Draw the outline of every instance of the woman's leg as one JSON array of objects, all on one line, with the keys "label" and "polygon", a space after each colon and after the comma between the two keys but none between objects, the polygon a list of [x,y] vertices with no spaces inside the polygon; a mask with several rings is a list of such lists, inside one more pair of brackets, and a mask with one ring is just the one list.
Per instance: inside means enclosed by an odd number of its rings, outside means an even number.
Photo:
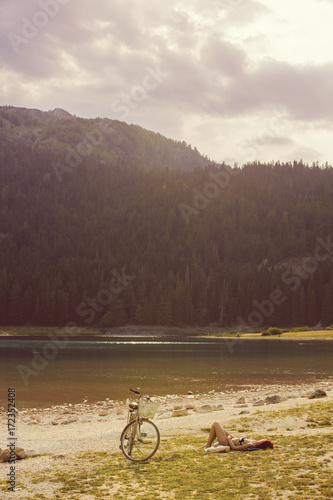
[{"label": "woman's leg", "polygon": [[207,443],[204,447],[210,447],[215,439],[216,437],[220,445],[228,446],[228,443],[227,436],[234,437],[228,433],[218,422],[214,422],[211,428]]}]

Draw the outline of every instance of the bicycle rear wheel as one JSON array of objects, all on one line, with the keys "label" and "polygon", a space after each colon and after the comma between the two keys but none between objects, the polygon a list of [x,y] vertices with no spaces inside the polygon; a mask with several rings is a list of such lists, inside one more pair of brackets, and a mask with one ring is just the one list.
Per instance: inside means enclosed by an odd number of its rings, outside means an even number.
[{"label": "bicycle rear wheel", "polygon": [[160,434],[156,425],[151,421],[145,418],[139,418],[138,421],[131,421],[124,429],[121,436],[121,449],[125,456],[130,460],[137,462],[145,461],[151,458],[157,450],[160,442]]}]

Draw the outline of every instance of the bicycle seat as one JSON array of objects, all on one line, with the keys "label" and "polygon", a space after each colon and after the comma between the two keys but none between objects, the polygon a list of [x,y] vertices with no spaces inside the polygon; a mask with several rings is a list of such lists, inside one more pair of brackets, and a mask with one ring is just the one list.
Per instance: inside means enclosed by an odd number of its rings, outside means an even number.
[{"label": "bicycle seat", "polygon": [[129,406],[129,408],[133,409],[137,409],[138,408],[138,404],[134,403],[130,403]]}]

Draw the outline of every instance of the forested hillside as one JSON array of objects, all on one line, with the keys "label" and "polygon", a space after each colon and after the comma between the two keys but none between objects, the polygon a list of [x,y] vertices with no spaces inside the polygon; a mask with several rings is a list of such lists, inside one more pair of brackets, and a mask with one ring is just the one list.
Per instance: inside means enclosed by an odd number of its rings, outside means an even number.
[{"label": "forested hillside", "polygon": [[[289,327],[306,324],[313,326],[321,322],[325,326],[333,323],[333,280],[331,235],[333,230],[333,171],[331,167],[306,166],[301,163],[287,164],[249,164],[234,170],[213,164],[191,170],[164,166],[145,168],[134,160],[121,156],[111,161],[94,154],[84,156],[76,167],[63,172],[59,179],[60,158],[52,149],[35,147],[30,144],[2,140],[0,159],[1,218],[0,225],[0,325],[66,325],[69,321],[80,325],[117,326],[126,324],[203,325],[214,323],[224,326],[249,325],[253,327],[272,325]],[[140,147],[144,149],[148,145],[142,137]]]},{"label": "forested hillside", "polygon": [[17,145],[25,144],[35,150],[49,151],[53,159],[58,161],[63,166],[62,170],[58,167],[53,169],[60,179],[62,171],[70,171],[76,168],[84,158],[89,157],[111,165],[118,165],[122,163],[139,168],[150,169],[168,168],[172,169],[191,170],[195,167],[205,167],[209,162],[208,158],[201,156],[197,150],[184,142],[171,140],[135,125],[131,125],[115,120],[97,118],[93,119],[85,119],[73,116],[61,109],[45,112],[34,109],[18,108],[7,106],[0,108],[0,150],[10,144],[14,150]]}]

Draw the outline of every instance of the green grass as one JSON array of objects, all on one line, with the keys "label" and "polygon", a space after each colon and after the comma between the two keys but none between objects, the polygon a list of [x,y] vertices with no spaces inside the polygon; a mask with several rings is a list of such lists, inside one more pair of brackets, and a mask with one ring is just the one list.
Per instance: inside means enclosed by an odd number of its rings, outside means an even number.
[{"label": "green grass", "polygon": [[58,471],[52,470],[35,477],[35,482],[52,481],[59,487],[53,499],[84,499],[87,494],[97,499],[108,498],[119,500],[131,498],[146,500],[174,499],[179,500],[187,499],[206,500],[226,499],[235,500],[266,500],[283,499],[296,500],[329,499],[333,497],[333,485],[332,464],[333,450],[332,413],[333,405],[332,401],[316,401],[305,408],[299,407],[289,410],[276,410],[264,415],[259,413],[239,419],[232,428],[240,433],[245,431],[257,439],[263,436],[258,434],[262,419],[271,424],[279,417],[290,416],[300,418],[319,428],[319,435],[304,435],[299,439],[289,435],[277,435],[274,428],[267,436],[275,442],[274,450],[247,452],[232,452],[220,454],[206,454],[200,448],[206,440],[209,428],[200,428],[201,436],[176,438],[163,438],[159,450],[149,462],[141,464],[132,463],[124,458],[120,451],[115,453],[84,453],[74,461],[79,465],[70,472],[66,472],[66,464]]},{"label": "green grass", "polygon": [[318,449],[318,438],[309,436],[302,438],[301,445],[295,449],[295,439],[290,437],[278,437],[273,435],[272,438],[276,443],[274,450],[251,452],[231,452],[224,454],[205,455],[199,448],[202,443],[202,438],[169,439],[149,462],[141,464],[130,463],[119,453],[111,455],[107,453],[83,454],[77,461],[89,459],[90,469],[82,470],[80,466],[73,472],[49,472],[38,480],[59,483],[59,489],[53,498],[58,499],[75,499],[90,495],[96,498],[112,498],[116,500],[124,500],[130,498],[146,500],[157,500],[167,498],[181,500],[190,498],[200,500],[230,499],[241,500],[250,499],[269,500],[282,498],[285,491],[291,492],[287,498],[294,499],[333,498],[333,479],[331,471],[331,460],[322,458],[331,451],[331,443],[328,439]]},{"label": "green grass", "polygon": [[306,426],[312,428],[329,427],[333,426],[333,401],[330,399],[322,399],[318,400],[309,400],[307,405],[303,406],[298,406],[288,409],[273,409],[269,412],[265,411],[265,412],[258,411],[245,417],[241,417],[230,424],[236,427],[239,432],[246,430],[247,433],[251,428],[255,429],[266,424],[273,425],[277,416],[280,418],[292,417],[294,419],[303,419]]},{"label": "green grass", "polygon": [[[332,331],[328,330],[320,330],[316,331],[298,331],[284,332],[281,334],[281,338],[284,339],[333,339],[333,335]],[[240,336],[242,338],[257,338],[278,341],[280,337],[274,335],[269,335],[263,337],[261,333],[251,333],[241,333]],[[213,336],[214,334],[210,335]]]},{"label": "green grass", "polygon": [[[32,476],[31,483],[52,482],[56,488],[52,498],[56,500],[72,500],[89,498],[123,500],[130,498],[142,500],[182,499],[207,500],[277,500],[281,499],[296,500],[329,499],[333,497],[332,459],[333,455],[333,400],[308,400],[306,405],[288,409],[273,408],[268,412],[258,412],[239,418],[231,423],[230,429],[236,433],[250,435],[257,439],[265,436],[274,441],[275,445],[273,450],[249,452],[234,452],[206,455],[201,448],[206,441],[209,428],[201,428],[195,437],[162,438],[159,450],[149,462],[139,464],[128,461],[119,450],[97,453],[86,451],[72,460],[68,457],[59,458],[52,468]],[[281,424],[276,425],[277,419],[292,417],[291,423],[301,418],[304,425],[316,428],[316,435],[304,433],[299,437],[295,431],[297,426],[285,428],[282,433],[278,430]],[[0,489],[4,490],[4,483],[0,483]]]},{"label": "green grass", "polygon": [[[50,334],[66,334],[66,329],[63,329],[55,327],[1,327],[0,325],[0,330],[2,333],[6,333],[12,336],[46,336]],[[101,335],[101,332],[97,329],[89,329],[87,330],[83,328],[72,329],[79,335]]]}]

